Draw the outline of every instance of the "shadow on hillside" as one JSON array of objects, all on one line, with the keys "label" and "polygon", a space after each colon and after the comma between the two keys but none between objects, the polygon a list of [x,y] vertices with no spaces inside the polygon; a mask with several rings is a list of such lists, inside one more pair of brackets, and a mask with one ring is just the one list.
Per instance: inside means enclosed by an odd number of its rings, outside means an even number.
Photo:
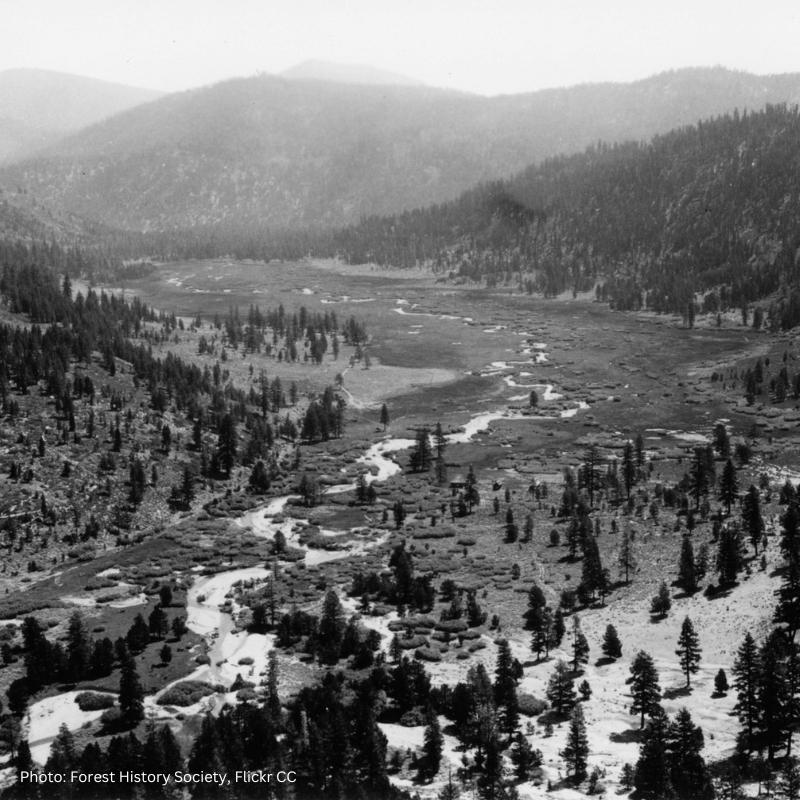
[{"label": "shadow on hillside", "polygon": [[598,659],[595,663],[595,667],[601,667],[609,665],[615,663],[617,659],[609,657],[603,657]]},{"label": "shadow on hillside", "polygon": [[686,686],[683,686],[666,689],[663,691],[663,699],[668,700],[672,700],[679,697],[685,697],[691,695],[691,688]]},{"label": "shadow on hillside", "polygon": [[620,732],[612,732],[609,736],[610,742],[626,744],[629,743],[638,743],[641,738],[642,730],[637,728],[638,729],[630,729]]}]

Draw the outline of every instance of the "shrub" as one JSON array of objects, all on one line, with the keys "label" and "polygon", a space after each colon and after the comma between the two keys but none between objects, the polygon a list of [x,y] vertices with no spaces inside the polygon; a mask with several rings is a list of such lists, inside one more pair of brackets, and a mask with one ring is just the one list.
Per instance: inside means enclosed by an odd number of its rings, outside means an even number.
[{"label": "shrub", "polygon": [[415,654],[418,659],[431,662],[437,662],[441,661],[441,653],[429,647],[420,647]]},{"label": "shrub", "polygon": [[104,711],[100,719],[101,724],[108,729],[114,729],[121,725],[122,717],[122,713],[120,709],[115,706]]},{"label": "shrub", "polygon": [[425,724],[425,719],[421,709],[416,707],[404,713],[399,720],[399,725],[407,727],[415,727]]},{"label": "shrub", "polygon": [[173,686],[166,690],[157,701],[158,704],[163,706],[170,705],[181,706],[183,707],[192,705],[198,702],[203,698],[216,692],[219,688],[208,684],[197,681],[184,681]]},{"label": "shrub", "polygon": [[205,654],[200,654],[195,659],[195,663],[202,665],[206,665],[211,663],[211,660],[209,656]]},{"label": "shrub", "polygon": [[255,660],[251,657],[247,656],[239,659],[238,664],[242,666],[248,666],[253,664]]},{"label": "shrub", "polygon": [[80,693],[74,698],[81,711],[87,712],[112,708],[115,703],[115,696],[108,694],[103,694],[86,691]]},{"label": "shrub", "polygon": [[254,689],[250,688],[242,688],[237,692],[236,696],[237,700],[241,702],[250,701],[254,701],[258,700],[258,696]]},{"label": "shrub", "polygon": [[528,693],[518,692],[518,706],[520,714],[527,716],[537,716],[547,710],[549,704],[544,700],[540,699]]}]

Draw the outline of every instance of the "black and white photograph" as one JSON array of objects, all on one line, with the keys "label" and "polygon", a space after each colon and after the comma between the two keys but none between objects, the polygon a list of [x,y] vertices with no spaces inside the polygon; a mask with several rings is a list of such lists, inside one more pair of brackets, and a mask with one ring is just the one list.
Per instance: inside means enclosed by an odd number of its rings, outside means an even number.
[{"label": "black and white photograph", "polygon": [[800,800],[800,57],[800,5],[752,0],[0,0],[0,800],[612,800]]}]

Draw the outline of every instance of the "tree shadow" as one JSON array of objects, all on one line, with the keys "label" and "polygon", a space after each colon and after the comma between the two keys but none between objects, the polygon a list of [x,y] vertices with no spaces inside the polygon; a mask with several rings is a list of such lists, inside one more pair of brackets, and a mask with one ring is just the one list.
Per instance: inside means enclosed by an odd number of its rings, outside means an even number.
[{"label": "tree shadow", "polygon": [[691,687],[687,686],[683,686],[681,687],[674,687],[669,689],[665,689],[663,693],[663,699],[670,700],[680,697],[685,697],[691,695]]},{"label": "tree shadow", "polygon": [[618,660],[615,658],[605,656],[598,659],[595,663],[595,667],[601,667],[609,665],[616,662]]},{"label": "tree shadow", "polygon": [[621,732],[612,732],[609,736],[610,741],[617,743],[637,743],[641,740],[642,730],[637,728],[635,729],[632,728]]}]

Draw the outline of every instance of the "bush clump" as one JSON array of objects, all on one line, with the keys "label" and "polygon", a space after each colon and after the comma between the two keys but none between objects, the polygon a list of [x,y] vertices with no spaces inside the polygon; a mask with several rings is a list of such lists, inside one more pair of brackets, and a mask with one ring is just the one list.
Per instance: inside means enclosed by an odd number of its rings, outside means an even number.
[{"label": "bush clump", "polygon": [[85,691],[78,694],[74,699],[80,710],[85,712],[109,709],[113,707],[115,703],[115,696],[108,694],[103,694],[87,691]]},{"label": "bush clump", "polygon": [[519,713],[526,716],[537,716],[547,710],[549,704],[544,700],[540,699],[530,694],[520,692],[517,696]]},{"label": "bush clump", "polygon": [[184,681],[173,686],[166,690],[157,701],[158,704],[163,706],[172,705],[184,707],[193,705],[205,697],[213,694],[220,689],[211,685],[197,681]]}]

